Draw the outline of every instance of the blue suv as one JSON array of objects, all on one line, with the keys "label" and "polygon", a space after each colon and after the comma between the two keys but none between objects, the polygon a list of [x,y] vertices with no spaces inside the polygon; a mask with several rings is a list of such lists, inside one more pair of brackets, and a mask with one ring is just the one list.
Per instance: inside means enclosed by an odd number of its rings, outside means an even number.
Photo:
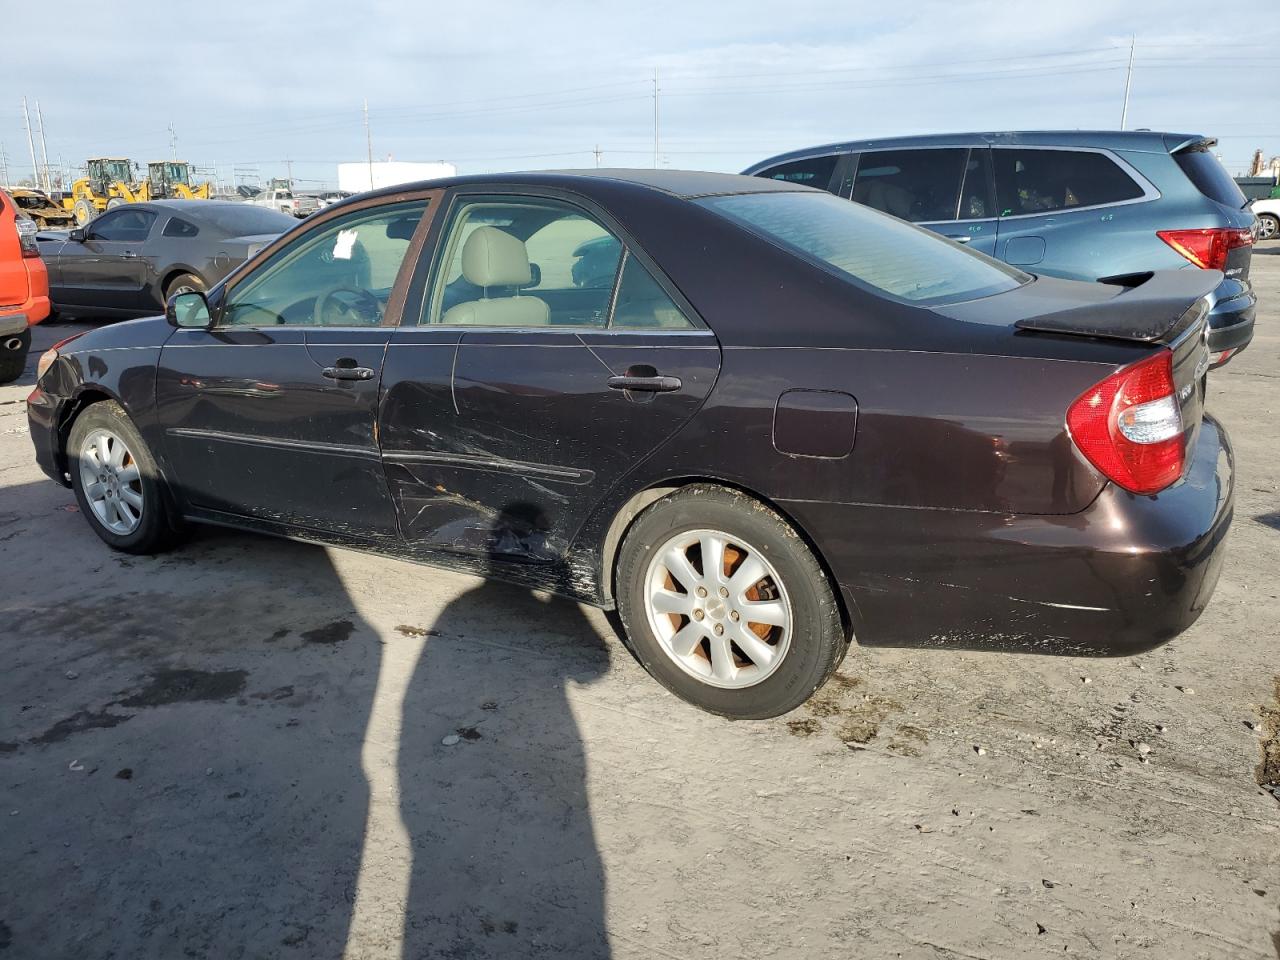
[{"label": "blue suv", "polygon": [[753,165],[744,173],[815,186],[912,222],[1035,274],[1127,284],[1140,283],[1150,271],[1183,267],[1221,270],[1225,277],[1215,292],[1210,331],[1211,358],[1217,367],[1245,348],[1252,338],[1256,301],[1248,275],[1257,221],[1240,189],[1211,152],[1217,140],[1201,136],[1158,132],[1050,131],[940,135],[846,142],[790,152]]}]

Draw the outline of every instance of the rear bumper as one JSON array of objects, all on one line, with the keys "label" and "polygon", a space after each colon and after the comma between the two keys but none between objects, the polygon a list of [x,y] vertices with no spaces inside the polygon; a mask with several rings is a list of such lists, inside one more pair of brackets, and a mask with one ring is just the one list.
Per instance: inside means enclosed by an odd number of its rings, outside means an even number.
[{"label": "rear bumper", "polygon": [[1209,338],[1208,343],[1213,367],[1221,366],[1247,347],[1253,335],[1257,304],[1257,299],[1249,282],[1229,279],[1223,282],[1215,293],[1215,302],[1209,316]]},{"label": "rear bumper", "polygon": [[1198,435],[1188,473],[1180,483],[1153,497],[1137,497],[1109,484],[1086,510],[1068,516],[1030,516],[957,511],[821,504],[783,503],[807,529],[823,531],[818,543],[844,594],[859,642],[869,645],[916,646],[1114,656],[1137,654],[1172,639],[1196,621],[1216,587],[1233,510],[1233,455],[1224,430],[1207,416]]}]

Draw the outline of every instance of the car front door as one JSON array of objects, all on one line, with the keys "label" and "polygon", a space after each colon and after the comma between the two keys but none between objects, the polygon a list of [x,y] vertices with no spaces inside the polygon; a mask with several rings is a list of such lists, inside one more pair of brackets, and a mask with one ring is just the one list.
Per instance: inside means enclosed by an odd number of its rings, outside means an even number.
[{"label": "car front door", "polygon": [[550,566],[539,578],[573,577],[565,563],[573,535],[622,476],[691,418],[712,387],[719,368],[719,344],[641,251],[627,244],[603,216],[561,197],[457,196],[438,248],[433,280],[424,294],[419,325],[398,329],[388,350],[380,431],[388,479],[411,550],[453,553],[477,564]]},{"label": "car front door", "polygon": [[284,241],[212,302],[214,322],[209,330],[179,329],[164,347],[158,369],[157,394],[166,455],[174,475],[175,486],[188,509],[207,518],[247,517],[296,529],[376,539],[396,537],[396,523],[383,472],[375,425],[384,352],[400,316],[411,249],[421,241],[434,193],[418,191],[336,212]]},{"label": "car front door", "polygon": [[58,253],[59,266],[55,299],[61,303],[118,310],[142,310],[155,305],[147,296],[150,280],[150,272],[143,248],[158,219],[155,210],[127,205],[106,212],[83,227],[83,240],[67,240]]},{"label": "car front door", "polygon": [[988,255],[994,255],[996,240],[996,222],[991,195],[988,150],[984,147],[953,146],[864,151],[859,155],[847,196],[855,201],[917,224]]}]

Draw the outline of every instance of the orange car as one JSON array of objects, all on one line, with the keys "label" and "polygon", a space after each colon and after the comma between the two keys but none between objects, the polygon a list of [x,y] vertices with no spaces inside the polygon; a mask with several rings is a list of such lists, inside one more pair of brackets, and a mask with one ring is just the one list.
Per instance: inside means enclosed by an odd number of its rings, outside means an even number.
[{"label": "orange car", "polygon": [[31,341],[30,327],[47,318],[51,308],[46,268],[40,257],[36,241],[37,227],[33,220],[19,215],[17,206],[8,194],[0,189],[0,385],[15,380],[23,373]]}]

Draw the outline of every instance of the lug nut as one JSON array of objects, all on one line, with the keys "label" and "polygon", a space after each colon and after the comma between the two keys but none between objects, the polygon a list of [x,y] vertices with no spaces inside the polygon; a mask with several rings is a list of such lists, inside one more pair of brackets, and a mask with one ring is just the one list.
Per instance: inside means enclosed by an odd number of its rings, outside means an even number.
[{"label": "lug nut", "polygon": [[731,620],[737,622],[740,618],[739,612],[735,610],[730,612],[730,616]]},{"label": "lug nut", "polygon": [[700,621],[704,618],[704,611],[700,608],[695,608],[693,612],[693,619]]},{"label": "lug nut", "polygon": [[729,594],[727,588],[723,586],[719,588],[719,595],[723,598],[727,598]]},{"label": "lug nut", "polygon": [[723,634],[724,630],[723,625],[717,624],[714,629],[715,635],[719,636]]},{"label": "lug nut", "polygon": [[705,587],[698,587],[696,592],[699,597],[707,597],[707,591]]}]

